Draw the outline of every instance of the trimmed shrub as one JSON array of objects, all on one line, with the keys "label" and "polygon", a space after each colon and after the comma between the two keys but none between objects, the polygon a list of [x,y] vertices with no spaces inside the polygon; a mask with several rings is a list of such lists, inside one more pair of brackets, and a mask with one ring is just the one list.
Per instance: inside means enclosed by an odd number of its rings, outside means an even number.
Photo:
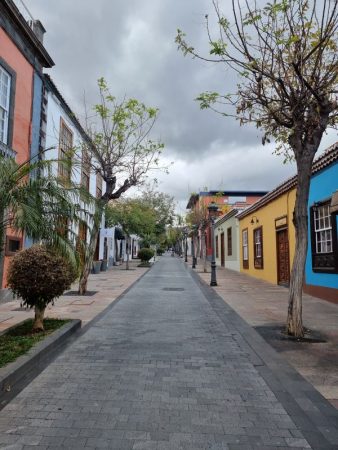
[{"label": "trimmed shrub", "polygon": [[139,250],[138,254],[138,258],[141,259],[142,262],[149,262],[149,261],[154,255],[154,250],[149,248],[143,248]]},{"label": "trimmed shrub", "polygon": [[165,251],[165,249],[164,249],[161,247],[157,249],[157,255],[162,256]]},{"label": "trimmed shrub", "polygon": [[54,252],[41,245],[35,245],[30,248],[24,250],[16,254],[11,261],[8,273],[8,285],[14,294],[22,298],[22,304],[30,308],[35,308],[35,319],[33,325],[33,330],[38,331],[44,331],[43,323],[45,308],[57,298],[62,295],[65,290],[69,289],[71,285],[75,280],[77,276],[76,271],[68,261]]}]

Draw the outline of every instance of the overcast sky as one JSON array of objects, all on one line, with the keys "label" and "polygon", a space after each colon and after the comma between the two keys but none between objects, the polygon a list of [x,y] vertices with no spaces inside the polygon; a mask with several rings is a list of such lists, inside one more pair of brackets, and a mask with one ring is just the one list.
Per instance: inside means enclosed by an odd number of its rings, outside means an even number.
[{"label": "overcast sky", "polygon": [[[85,91],[88,104],[97,101],[97,78],[105,77],[114,95],[134,97],[148,105],[158,107],[160,114],[153,136],[161,139],[165,144],[165,160],[174,162],[169,175],[155,174],[160,181],[160,190],[175,196],[179,206],[177,212],[184,213],[189,194],[206,188],[210,190],[255,189],[269,190],[296,172],[292,164],[283,165],[283,158],[272,155],[273,146],[262,146],[260,132],[251,127],[240,127],[234,119],[221,117],[209,110],[200,110],[195,98],[201,92],[208,90],[228,92],[233,80],[232,74],[220,65],[204,63],[182,55],[174,42],[177,28],[185,31],[193,45],[201,49],[206,48],[205,14],[212,14],[212,0],[63,0],[24,0],[34,18],[41,20],[46,30],[44,45],[56,64],[49,73],[78,118],[83,118],[83,100]],[[321,150],[334,143],[336,139],[336,132],[324,137]],[[223,0],[223,11],[227,9],[228,0]]]}]

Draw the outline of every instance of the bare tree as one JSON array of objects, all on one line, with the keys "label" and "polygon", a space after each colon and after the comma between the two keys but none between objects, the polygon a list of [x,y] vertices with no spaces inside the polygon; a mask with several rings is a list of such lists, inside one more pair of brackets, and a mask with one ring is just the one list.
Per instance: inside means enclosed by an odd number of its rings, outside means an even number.
[{"label": "bare tree", "polygon": [[105,192],[99,193],[97,210],[91,228],[90,241],[86,251],[85,260],[79,282],[79,293],[83,295],[86,291],[88,278],[92,265],[93,257],[96,247],[104,210],[109,201],[120,198],[131,187],[141,185],[145,182],[149,171],[158,168],[160,155],[164,146],[161,142],[150,140],[150,133],[157,119],[158,109],[147,107],[135,99],[125,99],[118,101],[110,92],[105,80],[101,77],[98,81],[100,96],[100,103],[95,106],[96,117],[98,124],[90,126],[87,122],[87,131],[92,143],[85,149],[88,153],[88,162],[94,172],[101,177],[105,184]]},{"label": "bare tree", "polygon": [[306,257],[308,216],[307,207],[312,164],[326,128],[337,126],[337,44],[338,0],[273,0],[260,8],[258,0],[232,0],[232,24],[223,14],[218,3],[213,1],[219,29],[217,40],[213,38],[210,21],[206,15],[206,24],[211,54],[207,57],[202,56],[186,42],[184,33],[178,29],[176,40],[182,52],[207,61],[218,62],[227,66],[237,73],[239,79],[236,92],[222,95],[215,92],[205,92],[198,97],[202,108],[211,108],[227,116],[233,116],[242,124],[253,123],[263,131],[263,144],[273,138],[277,144],[276,152],[284,154],[286,159],[292,158],[296,160],[298,177],[296,200],[293,218],[296,232],[296,248],[291,275],[287,324],[287,332],[292,335],[303,336],[302,311],[302,290]]}]

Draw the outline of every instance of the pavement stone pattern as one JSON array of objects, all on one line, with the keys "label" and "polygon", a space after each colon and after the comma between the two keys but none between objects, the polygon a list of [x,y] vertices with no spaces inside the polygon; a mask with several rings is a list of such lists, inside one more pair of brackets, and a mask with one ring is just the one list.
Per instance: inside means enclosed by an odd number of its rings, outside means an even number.
[{"label": "pavement stone pattern", "polygon": [[[326,398],[338,409],[338,305],[303,293],[303,322],[305,327],[321,334],[327,342],[320,343],[296,343],[274,340],[268,340],[298,372],[304,377]],[[266,327],[277,325],[281,327],[285,326],[288,301],[288,291],[285,287],[274,285],[242,273],[223,268],[217,266],[217,276],[218,286],[213,288],[250,326]],[[203,263],[197,263],[196,272],[203,281],[210,283],[210,273],[203,273]]]},{"label": "pavement stone pattern", "polygon": [[[130,260],[130,270],[125,270],[125,264],[118,266],[114,266],[105,271],[98,274],[91,274],[88,281],[88,291],[96,293],[90,296],[68,295],[63,295],[56,300],[54,305],[49,305],[46,309],[45,317],[79,319],[82,321],[82,327],[86,325],[111,304],[128,288],[144,274],[149,269],[138,267],[140,260]],[[14,299],[9,290],[0,290],[0,332],[3,331],[28,318],[34,317],[34,311],[31,309],[20,308],[20,300]],[[77,291],[78,287],[76,282],[70,290]]]},{"label": "pavement stone pattern", "polygon": [[[278,384],[271,367],[278,371],[280,367],[268,353],[262,357],[255,346],[249,345],[248,339],[254,339],[257,333],[245,325],[233,310],[229,307],[213,291],[200,287],[180,259],[164,257],[101,318],[96,321],[7,406],[2,410],[0,418],[0,448],[20,449],[93,448],[162,450],[233,449],[338,449],[333,434],[335,429],[328,415],[320,414],[316,422],[309,422],[308,416],[297,410],[297,405]],[[310,426],[314,429],[320,423],[323,430],[316,430],[311,440],[305,439],[303,431]],[[262,351],[270,347],[264,343]],[[268,367],[265,361],[273,361]],[[299,388],[302,381],[297,379]]]}]

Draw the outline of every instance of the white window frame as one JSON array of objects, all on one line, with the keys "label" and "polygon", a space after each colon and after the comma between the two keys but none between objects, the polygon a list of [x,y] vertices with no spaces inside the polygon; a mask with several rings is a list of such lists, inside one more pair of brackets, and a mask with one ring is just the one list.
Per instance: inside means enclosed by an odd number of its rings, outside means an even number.
[{"label": "white window frame", "polygon": [[[4,126],[3,130],[0,131],[0,142],[4,143],[4,144],[8,145],[8,141],[9,121],[10,103],[11,85],[11,76],[0,64],[0,74],[1,78],[4,77],[2,76],[7,77],[8,82],[5,103],[1,103],[1,94],[0,97],[0,110],[5,112],[4,113]],[[0,90],[1,88],[1,82],[0,80]]]},{"label": "white window frame", "polygon": [[258,258],[262,258],[262,245],[261,238],[262,236],[261,229],[257,229],[255,230],[254,231],[254,237],[255,243],[254,241],[255,249],[255,257]]},{"label": "white window frame", "polygon": [[316,207],[314,210],[314,223],[315,245],[315,250],[316,254],[322,254],[333,253],[333,242],[332,227],[330,209],[330,204],[325,205]]},{"label": "white window frame", "polygon": [[242,239],[243,261],[248,261],[248,229],[246,229],[242,231]]}]

